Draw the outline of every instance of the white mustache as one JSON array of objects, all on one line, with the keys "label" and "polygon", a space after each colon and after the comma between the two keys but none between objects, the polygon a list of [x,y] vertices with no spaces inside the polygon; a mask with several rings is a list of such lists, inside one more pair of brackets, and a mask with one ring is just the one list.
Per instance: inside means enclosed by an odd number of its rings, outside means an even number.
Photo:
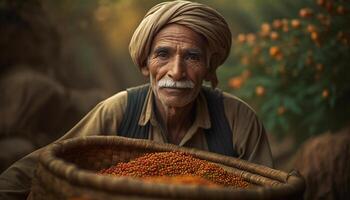
[{"label": "white mustache", "polygon": [[195,85],[191,80],[175,81],[168,77],[163,77],[158,83],[158,87],[161,88],[181,88],[179,89],[187,88],[191,89],[194,88],[194,84]]}]

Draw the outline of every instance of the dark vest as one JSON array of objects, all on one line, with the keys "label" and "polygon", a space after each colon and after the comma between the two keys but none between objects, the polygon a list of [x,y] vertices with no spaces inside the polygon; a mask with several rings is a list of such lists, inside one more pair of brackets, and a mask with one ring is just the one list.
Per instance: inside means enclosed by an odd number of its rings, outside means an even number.
[{"label": "dark vest", "polygon": [[[209,151],[229,156],[237,157],[237,155],[233,148],[232,131],[226,118],[224,109],[223,100],[223,96],[221,91],[217,89],[214,90],[208,87],[203,86],[202,90],[207,101],[208,108],[211,122],[211,129],[204,129],[206,140],[208,145]],[[122,136],[132,138],[144,139],[148,139],[150,125],[150,121],[144,126],[140,126],[138,123],[147,94],[149,88],[149,84],[144,85],[128,89],[127,88],[128,97],[127,101],[127,105],[123,119],[120,126],[118,130],[118,136]]]}]

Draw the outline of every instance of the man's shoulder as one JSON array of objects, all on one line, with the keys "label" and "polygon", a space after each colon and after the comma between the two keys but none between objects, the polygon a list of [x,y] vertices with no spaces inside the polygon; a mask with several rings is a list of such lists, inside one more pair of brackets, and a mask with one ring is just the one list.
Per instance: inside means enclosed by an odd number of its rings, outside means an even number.
[{"label": "man's shoulder", "polygon": [[147,84],[144,84],[132,87],[126,89],[127,92],[134,91],[141,91],[146,90],[146,92],[149,88],[150,84],[149,83],[145,83]]},{"label": "man's shoulder", "polygon": [[213,95],[220,95],[221,92],[223,99],[225,108],[230,108],[239,106],[244,108],[250,110],[255,113],[254,109],[251,108],[248,103],[236,96],[230,93],[229,93],[217,88],[213,89],[213,88],[207,86],[203,86],[202,89],[202,91],[207,91],[207,93],[209,93]]},{"label": "man's shoulder", "polygon": [[238,113],[244,113],[252,115],[256,115],[256,113],[255,111],[248,103],[236,96],[227,92],[222,92],[223,94],[223,98],[225,110],[230,110],[231,112]]},{"label": "man's shoulder", "polygon": [[124,111],[127,104],[127,91],[125,90],[123,90],[109,97],[98,104],[97,107],[100,107],[105,112],[109,112],[107,113],[114,112],[117,110],[121,110]]},{"label": "man's shoulder", "polygon": [[127,91],[125,90],[118,92],[104,100],[103,103],[105,104],[112,105],[121,101],[126,101],[127,99]]}]

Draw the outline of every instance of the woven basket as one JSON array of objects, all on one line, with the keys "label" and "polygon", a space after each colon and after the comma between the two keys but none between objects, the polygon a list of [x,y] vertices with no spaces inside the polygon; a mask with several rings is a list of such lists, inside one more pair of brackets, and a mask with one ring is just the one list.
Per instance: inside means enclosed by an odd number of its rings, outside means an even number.
[{"label": "woven basket", "polygon": [[[39,160],[39,164],[33,181],[31,194],[33,199],[85,199],[87,200],[104,199],[217,199],[301,199],[305,188],[304,180],[300,177],[242,160],[204,151],[167,144],[161,144],[147,140],[143,140],[133,139],[115,136],[91,136],[89,137],[75,138],[55,143],[49,146],[46,150],[41,153]],[[175,151],[173,150],[186,152],[197,158],[218,164],[226,170],[235,174],[254,185],[254,186],[247,189],[237,189],[222,187],[211,187],[195,185],[182,185],[155,183],[144,182],[140,180],[124,177],[114,177],[98,175],[95,172],[101,169],[107,168],[119,162],[125,162],[148,153],[154,152]]]}]

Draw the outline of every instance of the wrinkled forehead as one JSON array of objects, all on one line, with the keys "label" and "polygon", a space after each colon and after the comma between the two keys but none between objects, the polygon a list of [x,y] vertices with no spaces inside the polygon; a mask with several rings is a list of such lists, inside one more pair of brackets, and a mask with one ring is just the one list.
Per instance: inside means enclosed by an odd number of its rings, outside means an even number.
[{"label": "wrinkled forehead", "polygon": [[200,34],[185,26],[176,24],[169,24],[160,30],[156,35],[153,40],[152,45],[152,49],[156,48],[157,46],[168,45],[176,45],[178,44],[183,45],[189,48],[197,48],[204,52],[206,52],[208,47],[208,44],[206,38]]}]

